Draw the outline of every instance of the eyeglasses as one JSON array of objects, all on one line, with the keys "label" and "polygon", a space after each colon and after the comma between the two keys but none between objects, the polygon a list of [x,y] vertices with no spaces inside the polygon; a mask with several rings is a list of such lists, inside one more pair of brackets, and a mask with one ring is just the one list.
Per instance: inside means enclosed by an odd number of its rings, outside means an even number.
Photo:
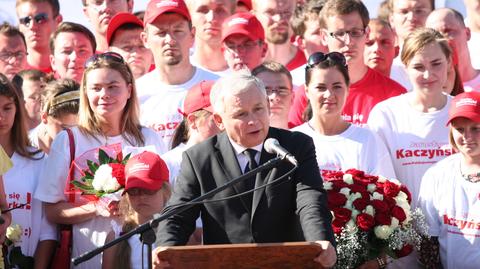
[{"label": "eyeglasses", "polygon": [[19,61],[21,61],[26,57],[27,53],[22,51],[17,51],[19,52],[1,52],[0,55],[0,60],[7,63],[11,61],[14,58]]},{"label": "eyeglasses", "polygon": [[358,38],[364,36],[365,32],[366,32],[365,29],[360,29],[356,28],[358,29],[354,29],[347,31],[342,31],[344,30],[333,32],[329,32],[328,35],[336,39],[341,40],[345,40],[345,39],[347,35],[352,38]]},{"label": "eyeglasses", "polygon": [[316,52],[310,56],[307,62],[306,69],[309,69],[320,63],[325,61],[328,59],[332,61],[333,63],[340,64],[344,66],[347,66],[346,60],[343,54],[342,54],[338,52],[332,52],[328,53]]},{"label": "eyeglasses", "polygon": [[19,19],[20,24],[24,25],[27,27],[29,27],[32,21],[35,21],[36,24],[41,24],[45,23],[48,19],[49,17],[47,13],[39,13],[34,16],[30,16],[24,17]]},{"label": "eyeglasses", "polygon": [[266,90],[267,96],[270,96],[274,94],[274,93],[279,96],[284,97],[290,95],[291,91],[290,89],[281,87],[272,88],[270,87],[266,87]]},{"label": "eyeglasses", "polygon": [[99,60],[101,59],[109,61],[117,62],[118,63],[125,64],[125,62],[122,56],[119,54],[115,52],[104,52],[106,53],[95,54],[86,60],[84,67],[87,68],[91,67],[91,66]]},{"label": "eyeglasses", "polygon": [[225,45],[229,50],[237,52],[240,51],[247,51],[252,49],[258,45],[259,45],[261,41],[247,41],[246,43],[240,44],[225,43]]},{"label": "eyeglasses", "polygon": [[147,196],[151,196],[158,192],[158,190],[152,190],[140,188],[133,188],[125,191],[130,196],[140,196],[142,195]]}]

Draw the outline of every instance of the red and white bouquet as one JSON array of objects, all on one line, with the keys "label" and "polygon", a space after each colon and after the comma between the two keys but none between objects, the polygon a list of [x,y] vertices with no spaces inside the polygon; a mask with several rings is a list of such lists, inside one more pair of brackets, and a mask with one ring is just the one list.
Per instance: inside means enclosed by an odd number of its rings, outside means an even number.
[{"label": "red and white bouquet", "polygon": [[387,179],[381,176],[366,175],[362,170],[350,169],[344,172],[340,171],[323,171],[324,188],[328,193],[328,204],[333,216],[332,226],[336,237],[338,258],[336,268],[356,268],[360,265],[381,255],[385,254],[393,258],[399,258],[410,254],[414,248],[420,248],[422,237],[427,236],[427,226],[423,215],[420,210],[411,211],[411,195],[407,188],[395,179]]}]

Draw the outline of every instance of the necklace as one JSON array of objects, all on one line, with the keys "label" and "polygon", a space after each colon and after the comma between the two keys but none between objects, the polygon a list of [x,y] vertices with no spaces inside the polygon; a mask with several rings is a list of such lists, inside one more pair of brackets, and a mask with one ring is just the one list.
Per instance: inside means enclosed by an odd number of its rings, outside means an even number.
[{"label": "necklace", "polygon": [[472,183],[480,182],[480,172],[479,172],[475,174],[462,174],[462,177],[467,181],[468,181]]}]

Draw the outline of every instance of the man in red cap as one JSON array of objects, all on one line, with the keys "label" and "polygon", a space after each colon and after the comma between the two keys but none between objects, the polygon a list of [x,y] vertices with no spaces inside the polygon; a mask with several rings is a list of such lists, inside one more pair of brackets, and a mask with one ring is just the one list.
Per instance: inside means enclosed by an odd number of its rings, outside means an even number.
[{"label": "man in red cap", "polygon": [[234,0],[185,0],[192,18],[192,23],[195,30],[195,38],[193,54],[191,58],[192,63],[209,71],[214,72],[220,75],[225,71],[229,69],[221,51],[222,41],[222,24],[226,18],[234,12],[236,5]]},{"label": "man in red cap", "polygon": [[153,56],[150,50],[145,47],[140,35],[143,30],[143,22],[134,15],[130,13],[122,12],[113,17],[107,29],[107,41],[109,46],[109,50],[118,53],[123,57],[130,67],[135,78],[136,79],[142,76],[148,72],[153,61]]},{"label": "man in red cap", "polygon": [[182,105],[188,90],[194,85],[202,80],[216,80],[219,76],[192,65],[189,58],[189,51],[193,44],[195,31],[192,27],[190,14],[183,0],[153,0],[148,3],[144,19],[145,28],[141,35],[144,44],[152,51],[156,68],[137,80],[137,88],[141,106],[141,121],[143,125],[153,128],[161,135],[165,144],[170,146],[172,136],[176,127],[183,119],[183,115],[177,111]]},{"label": "man in red cap", "polygon": [[246,68],[251,70],[262,63],[268,49],[267,45],[264,41],[265,37],[264,30],[261,24],[253,14],[249,13],[236,13],[225,20],[223,27],[223,36],[222,40],[223,46],[222,48],[225,59],[230,69],[236,71]]},{"label": "man in red cap", "polygon": [[97,48],[99,52],[103,52],[107,51],[108,47],[107,37],[106,39],[108,25],[113,17],[113,16],[120,12],[132,12],[134,0],[82,0],[83,7],[83,11],[85,15],[92,25],[97,44]]}]

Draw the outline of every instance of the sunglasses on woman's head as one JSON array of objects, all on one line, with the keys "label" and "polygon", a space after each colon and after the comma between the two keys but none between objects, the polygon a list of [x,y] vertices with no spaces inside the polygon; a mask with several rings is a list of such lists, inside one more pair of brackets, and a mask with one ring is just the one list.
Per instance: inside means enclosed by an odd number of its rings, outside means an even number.
[{"label": "sunglasses on woman's head", "polygon": [[328,53],[316,52],[309,57],[307,62],[306,69],[309,69],[320,63],[321,63],[329,59],[333,62],[337,64],[340,64],[344,66],[347,66],[346,60],[343,54],[342,54],[338,52],[332,52]]},{"label": "sunglasses on woman's head", "polygon": [[86,60],[85,64],[85,68],[91,67],[90,66],[94,63],[95,63],[100,59],[117,62],[118,63],[125,64],[125,62],[122,56],[119,54],[115,52],[104,52],[106,53],[95,54]]}]

